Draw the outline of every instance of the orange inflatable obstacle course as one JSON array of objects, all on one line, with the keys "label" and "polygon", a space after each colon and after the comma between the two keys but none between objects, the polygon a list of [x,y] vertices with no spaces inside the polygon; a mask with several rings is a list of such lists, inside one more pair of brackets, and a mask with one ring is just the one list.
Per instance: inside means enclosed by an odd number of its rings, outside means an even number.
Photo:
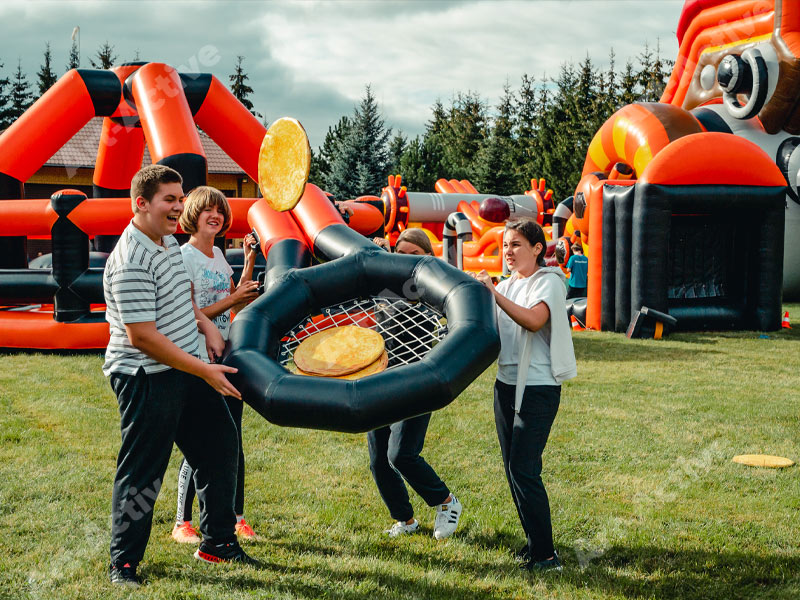
[{"label": "orange inflatable obstacle course", "polygon": [[[492,194],[480,194],[468,180],[440,179],[435,184],[436,193],[410,192],[402,184],[402,175],[390,175],[380,197],[363,197],[347,203],[355,205],[361,202],[369,202],[379,209],[383,217],[381,236],[385,235],[393,245],[401,232],[410,227],[422,228],[431,240],[435,254],[464,270],[471,271],[486,270],[495,276],[504,272],[504,264],[501,258],[503,222],[510,217],[521,216],[534,218],[544,226],[549,241],[554,211],[553,192],[546,188],[545,179],[531,180],[531,189],[520,195],[504,196]],[[555,247],[554,243],[549,246],[551,255]]]}]

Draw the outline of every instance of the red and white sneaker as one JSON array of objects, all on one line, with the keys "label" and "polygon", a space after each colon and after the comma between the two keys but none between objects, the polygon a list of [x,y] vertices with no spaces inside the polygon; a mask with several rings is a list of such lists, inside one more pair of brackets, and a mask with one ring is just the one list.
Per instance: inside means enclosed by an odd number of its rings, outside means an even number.
[{"label": "red and white sneaker", "polygon": [[235,532],[237,536],[241,539],[255,540],[257,537],[257,535],[250,525],[243,518],[237,522],[235,526]]},{"label": "red and white sneaker", "polygon": [[171,536],[176,542],[188,544],[190,543],[194,544],[198,543],[202,540],[194,528],[191,523],[187,521],[181,524],[176,524],[172,531]]}]

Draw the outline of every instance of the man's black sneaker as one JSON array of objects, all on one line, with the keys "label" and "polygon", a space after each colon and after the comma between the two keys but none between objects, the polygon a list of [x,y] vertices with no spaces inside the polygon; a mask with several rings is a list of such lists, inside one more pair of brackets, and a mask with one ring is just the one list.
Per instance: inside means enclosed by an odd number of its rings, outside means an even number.
[{"label": "man's black sneaker", "polygon": [[236,540],[230,542],[218,544],[212,544],[206,541],[201,542],[200,546],[193,556],[199,560],[211,563],[220,563],[235,562],[250,565],[257,567],[261,567],[262,563],[246,554]]},{"label": "man's black sneaker", "polygon": [[109,567],[109,576],[111,583],[136,587],[140,586],[141,582],[136,573],[136,566],[129,563],[126,563],[120,566],[112,564]]},{"label": "man's black sneaker", "polygon": [[553,557],[549,559],[538,561],[529,560],[521,565],[522,568],[532,572],[561,571],[563,568],[558,555],[555,551]]}]

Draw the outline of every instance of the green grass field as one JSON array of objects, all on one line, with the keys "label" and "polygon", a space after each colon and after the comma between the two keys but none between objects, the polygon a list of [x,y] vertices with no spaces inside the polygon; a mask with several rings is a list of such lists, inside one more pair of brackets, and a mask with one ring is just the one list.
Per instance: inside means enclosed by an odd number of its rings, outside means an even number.
[{"label": "green grass field", "polygon": [[153,533],[140,572],[149,584],[137,591],[112,588],[107,579],[111,486],[119,440],[117,403],[100,370],[100,355],[0,354],[0,598],[325,598],[347,600],[395,598],[433,599],[498,598],[675,598],[799,598],[800,590],[800,470],[753,469],[730,462],[737,453],[769,453],[800,460],[800,305],[789,305],[795,327],[762,337],[754,332],[677,334],[661,341],[625,339],[622,335],[588,332],[574,334],[580,377],[564,385],[561,408],[546,452],[544,478],[550,494],[556,545],[565,563],[564,573],[532,576],[519,571],[509,552],[522,543],[521,529],[507,489],[494,430],[491,401],[494,366],[432,420],[424,454],[466,506],[461,525],[452,539],[437,543],[432,537],[433,511],[412,495],[423,534],[390,541],[381,532],[392,524],[369,475],[365,436],[279,428],[246,408],[244,422],[247,466],[246,515],[262,538],[247,546],[250,553],[268,564],[265,569],[202,565],[191,557],[194,547],[176,545],[169,536],[175,511],[178,452],[174,453],[156,509]]}]

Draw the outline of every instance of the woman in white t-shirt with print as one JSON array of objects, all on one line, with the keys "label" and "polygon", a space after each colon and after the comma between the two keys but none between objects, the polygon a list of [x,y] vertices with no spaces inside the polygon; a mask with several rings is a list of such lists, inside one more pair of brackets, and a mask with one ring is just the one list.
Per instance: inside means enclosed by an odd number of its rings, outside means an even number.
[{"label": "woman in white t-shirt with print", "polygon": [[526,569],[537,571],[561,569],[561,564],[553,543],[549,501],[541,476],[543,452],[560,403],[561,382],[577,375],[565,298],[566,294],[565,277],[559,267],[545,267],[546,240],[542,228],[532,219],[518,219],[507,223],[503,239],[503,255],[512,275],[495,287],[486,270],[475,276],[492,291],[497,305],[498,325],[501,343],[494,393],[494,408],[496,425],[506,475],[527,540],[526,544],[517,554]]},{"label": "woman in white t-shirt with print", "polygon": [[[214,187],[200,186],[191,191],[187,196],[180,224],[183,230],[191,235],[189,241],[181,247],[184,264],[192,283],[193,300],[204,314],[212,320],[227,341],[232,315],[258,296],[257,283],[252,278],[255,260],[255,252],[251,246],[255,241],[251,234],[244,238],[244,266],[238,286],[232,279],[233,271],[220,248],[214,245],[215,238],[225,235],[232,223],[232,213],[225,195]],[[178,510],[172,536],[176,541],[184,543],[196,543],[201,541],[191,522],[192,505],[195,494],[192,468],[184,458],[179,469],[178,486]],[[241,538],[254,538],[255,533],[243,517],[244,491],[244,457],[242,449],[242,401],[226,397],[226,402],[238,429],[239,445],[237,484],[234,506],[237,518],[236,533]],[[207,362],[212,362],[219,357],[206,355],[205,346],[201,338],[201,358]]]}]

